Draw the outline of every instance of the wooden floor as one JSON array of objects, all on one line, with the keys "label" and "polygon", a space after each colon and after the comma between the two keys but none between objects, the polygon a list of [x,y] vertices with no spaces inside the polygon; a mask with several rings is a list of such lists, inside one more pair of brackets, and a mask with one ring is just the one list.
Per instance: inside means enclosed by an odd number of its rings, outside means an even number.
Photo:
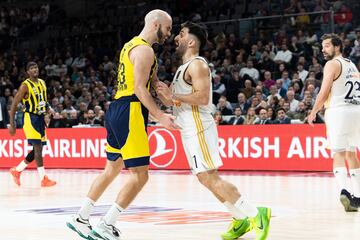
[{"label": "wooden floor", "polygon": [[[270,206],[273,211],[270,233],[268,239],[281,240],[298,239],[351,240],[360,239],[360,213],[345,213],[338,199],[338,194],[333,176],[325,173],[251,173],[241,172],[239,173],[221,173],[223,177],[235,184],[250,201],[257,205]],[[230,219],[223,206],[187,172],[157,172],[152,172],[149,183],[124,215],[118,220],[117,225],[124,234],[124,240],[213,240],[220,239],[220,233],[226,229]],[[40,188],[37,172],[32,170],[25,171],[22,176],[22,186],[18,187],[13,183],[8,171],[0,170],[0,240],[70,240],[81,239],[66,227],[65,222],[72,214],[76,212],[88,190],[90,184],[100,171],[74,170],[48,170],[48,174],[59,182],[56,187],[45,189]],[[127,174],[125,171],[111,186],[97,204],[90,222],[95,223],[103,216],[116,195]],[[255,235],[252,231],[241,239],[254,239]]]}]

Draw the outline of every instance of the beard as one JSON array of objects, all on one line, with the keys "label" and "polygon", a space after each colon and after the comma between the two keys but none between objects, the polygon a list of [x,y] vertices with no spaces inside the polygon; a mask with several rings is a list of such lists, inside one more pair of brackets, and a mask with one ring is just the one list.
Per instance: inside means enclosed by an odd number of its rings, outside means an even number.
[{"label": "beard", "polygon": [[187,49],[186,48],[184,45],[179,44],[176,49],[175,54],[176,56],[181,57],[183,56]]},{"label": "beard", "polygon": [[332,52],[328,54],[326,52],[324,55],[325,60],[332,60],[334,58],[335,54],[335,50],[332,51]]},{"label": "beard", "polygon": [[156,34],[157,36],[158,41],[159,43],[163,43],[164,41],[163,36],[164,38],[164,35],[162,31],[161,30],[161,26],[163,25],[159,24],[159,27]]}]

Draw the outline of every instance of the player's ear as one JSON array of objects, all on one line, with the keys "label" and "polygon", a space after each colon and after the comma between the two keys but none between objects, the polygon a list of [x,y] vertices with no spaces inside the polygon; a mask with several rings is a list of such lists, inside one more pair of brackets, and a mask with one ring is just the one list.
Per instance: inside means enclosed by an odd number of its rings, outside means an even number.
[{"label": "player's ear", "polygon": [[192,38],[191,37],[188,43],[188,46],[193,48],[193,46],[194,48],[196,44],[196,40]]}]

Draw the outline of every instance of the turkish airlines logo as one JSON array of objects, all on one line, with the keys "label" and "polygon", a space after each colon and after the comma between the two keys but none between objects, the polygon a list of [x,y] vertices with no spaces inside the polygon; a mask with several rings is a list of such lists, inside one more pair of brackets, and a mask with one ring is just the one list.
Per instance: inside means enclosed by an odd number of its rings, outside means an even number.
[{"label": "turkish airlines logo", "polygon": [[153,165],[159,168],[164,168],[170,165],[175,159],[175,158],[177,151],[177,145],[176,140],[172,133],[169,130],[161,128],[158,128],[151,132],[149,136],[149,140],[150,146],[156,146],[151,148],[151,156],[150,160]]}]

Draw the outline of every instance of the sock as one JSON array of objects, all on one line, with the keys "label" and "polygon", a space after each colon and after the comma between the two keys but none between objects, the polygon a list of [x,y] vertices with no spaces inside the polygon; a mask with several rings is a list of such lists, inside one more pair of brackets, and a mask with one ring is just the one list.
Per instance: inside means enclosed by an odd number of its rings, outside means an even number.
[{"label": "sock", "polygon": [[37,169],[39,174],[40,180],[44,180],[43,179],[45,175],[45,171],[44,167],[38,167]]},{"label": "sock", "polygon": [[356,168],[358,169],[351,169],[349,170],[351,182],[352,183],[353,193],[355,197],[360,198],[360,168]]},{"label": "sock", "polygon": [[16,168],[16,171],[21,172],[29,165],[25,163],[25,160],[23,160],[23,162],[22,160]]},{"label": "sock", "polygon": [[238,210],[234,205],[227,201],[223,202],[223,204],[227,209],[232,216],[234,218],[238,220],[241,219],[245,219],[246,217],[243,213]]},{"label": "sock", "polygon": [[256,207],[247,202],[245,198],[242,196],[241,196],[234,205],[235,207],[248,217],[255,217],[258,213],[258,211]]},{"label": "sock", "polygon": [[343,189],[347,189],[347,171],[346,167],[337,167],[339,168],[334,168],[333,171],[336,180],[340,191]]},{"label": "sock", "polygon": [[95,202],[91,199],[87,197],[84,201],[83,204],[78,212],[78,213],[83,220],[88,220],[90,216],[90,213],[92,209],[94,206]]},{"label": "sock", "polygon": [[114,225],[116,221],[121,214],[121,213],[125,210],[116,203],[114,203],[106,214],[103,219],[107,225]]}]

